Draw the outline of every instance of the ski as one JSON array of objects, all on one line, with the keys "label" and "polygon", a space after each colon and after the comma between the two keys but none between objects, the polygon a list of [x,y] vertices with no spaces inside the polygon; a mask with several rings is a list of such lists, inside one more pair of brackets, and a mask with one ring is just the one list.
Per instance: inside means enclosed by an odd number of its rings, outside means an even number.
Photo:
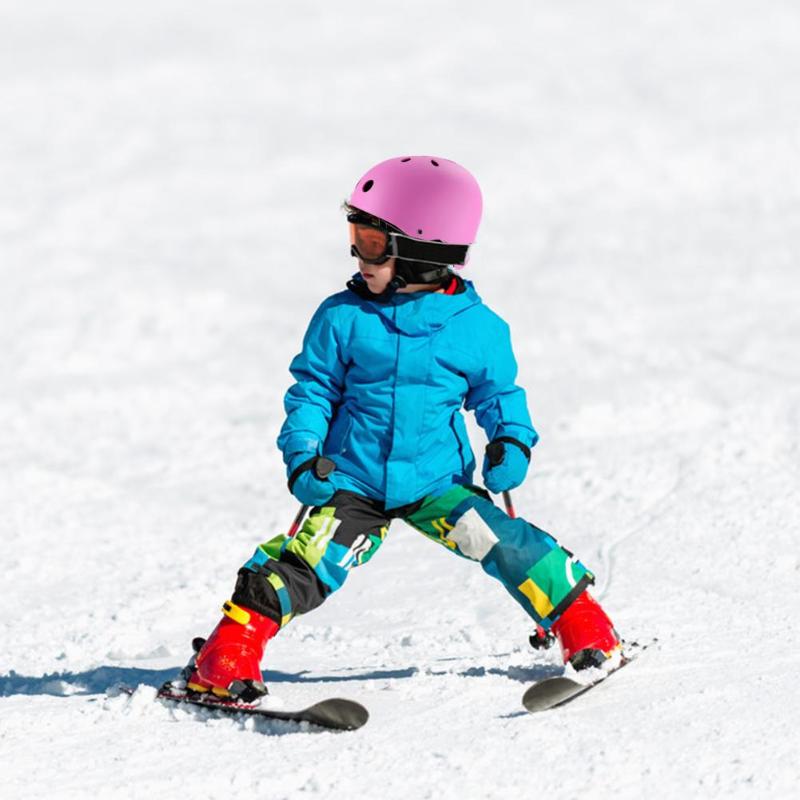
[{"label": "ski", "polygon": [[[185,688],[195,667],[197,654],[202,648],[206,640],[201,637],[195,637],[192,641],[193,655],[176,680],[163,683],[155,698],[169,704],[176,704],[205,709],[221,715],[234,716],[249,716],[273,720],[301,723],[305,722],[325,729],[351,731],[360,728],[368,721],[369,713],[365,707],[354,701],[341,698],[329,698],[303,708],[295,710],[272,709],[260,706],[259,701],[247,702],[240,700],[220,698],[210,692],[205,694],[188,693]],[[132,690],[126,687],[122,687],[127,694],[132,694]]]},{"label": "ski", "polygon": [[[306,723],[329,730],[353,731],[365,725],[369,717],[369,712],[363,705],[351,700],[340,698],[329,698],[303,708],[291,710],[265,708],[256,703],[248,703],[222,699],[212,695],[189,694],[184,690],[168,682],[159,689],[155,699],[170,705],[177,705],[202,709],[224,716],[254,717],[293,723]],[[123,686],[118,689],[127,695],[133,695],[134,689]]]},{"label": "ski", "polygon": [[329,698],[303,708],[294,710],[272,709],[260,706],[256,703],[245,703],[221,699],[214,696],[188,694],[184,691],[175,689],[168,683],[159,690],[156,698],[167,703],[197,707],[224,715],[239,715],[291,722],[301,723],[305,722],[325,729],[349,731],[358,729],[366,723],[369,717],[367,709],[355,701],[339,698]]},{"label": "ski", "polygon": [[614,674],[636,659],[638,655],[650,646],[653,642],[643,645],[634,642],[627,647],[631,648],[623,655],[619,664],[595,679],[584,682],[565,676],[557,676],[543,679],[529,687],[525,692],[522,699],[522,704],[529,713],[537,713],[545,711],[564,705],[603,683]]}]

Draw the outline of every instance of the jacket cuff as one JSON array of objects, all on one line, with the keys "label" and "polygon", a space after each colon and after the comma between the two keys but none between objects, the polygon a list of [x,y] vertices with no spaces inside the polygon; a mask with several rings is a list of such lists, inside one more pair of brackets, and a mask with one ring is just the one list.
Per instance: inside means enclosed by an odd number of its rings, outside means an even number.
[{"label": "jacket cuff", "polygon": [[532,449],[539,440],[539,436],[535,429],[527,426],[511,424],[499,424],[496,429],[492,441],[496,440],[502,437],[507,437],[517,440],[527,447]]},{"label": "jacket cuff", "polygon": [[307,437],[297,437],[288,441],[283,449],[283,458],[289,472],[301,462],[317,455],[321,454],[321,443],[319,440]]}]

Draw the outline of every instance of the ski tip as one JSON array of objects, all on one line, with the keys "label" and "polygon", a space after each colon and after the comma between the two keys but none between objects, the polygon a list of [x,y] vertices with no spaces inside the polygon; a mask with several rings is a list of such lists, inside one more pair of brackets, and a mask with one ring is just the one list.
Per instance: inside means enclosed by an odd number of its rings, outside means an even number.
[{"label": "ski tip", "polygon": [[342,698],[331,698],[319,702],[307,708],[307,717],[308,721],[323,725],[325,727],[341,730],[355,730],[365,725],[369,718],[369,711],[358,702]]},{"label": "ski tip", "polygon": [[536,713],[550,709],[564,702],[587,688],[584,684],[564,676],[555,676],[536,683],[529,687],[523,695],[522,704],[529,713]]}]

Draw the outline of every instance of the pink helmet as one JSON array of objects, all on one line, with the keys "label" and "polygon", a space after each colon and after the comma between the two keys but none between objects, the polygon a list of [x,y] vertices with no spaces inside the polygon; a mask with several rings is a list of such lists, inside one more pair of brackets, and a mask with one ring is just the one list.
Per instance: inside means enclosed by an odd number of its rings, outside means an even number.
[{"label": "pink helmet", "polygon": [[427,241],[439,241],[450,244],[471,245],[475,240],[482,213],[482,197],[478,183],[471,173],[455,162],[444,158],[428,156],[407,156],[388,159],[369,169],[359,180],[348,201],[349,205],[389,223],[410,237]]}]

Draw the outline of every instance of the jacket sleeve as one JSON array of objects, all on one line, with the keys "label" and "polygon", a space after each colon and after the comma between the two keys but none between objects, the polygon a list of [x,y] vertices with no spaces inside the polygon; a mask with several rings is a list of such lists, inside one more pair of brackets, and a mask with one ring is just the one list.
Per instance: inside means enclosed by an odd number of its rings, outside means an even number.
[{"label": "jacket sleeve", "polygon": [[312,318],[304,338],[301,352],[291,362],[290,371],[296,382],[289,388],[284,398],[286,417],[277,441],[287,467],[300,453],[309,458],[321,452],[326,439],[331,418],[342,397],[345,369],[336,333],[332,308],[324,302]]},{"label": "jacket sleeve", "polygon": [[474,412],[478,423],[484,430],[489,441],[501,436],[512,437],[533,448],[539,438],[530,418],[524,389],[516,385],[517,367],[511,344],[509,325],[494,315],[493,322],[483,343],[480,362],[467,376],[469,388],[465,398],[465,409]]}]

